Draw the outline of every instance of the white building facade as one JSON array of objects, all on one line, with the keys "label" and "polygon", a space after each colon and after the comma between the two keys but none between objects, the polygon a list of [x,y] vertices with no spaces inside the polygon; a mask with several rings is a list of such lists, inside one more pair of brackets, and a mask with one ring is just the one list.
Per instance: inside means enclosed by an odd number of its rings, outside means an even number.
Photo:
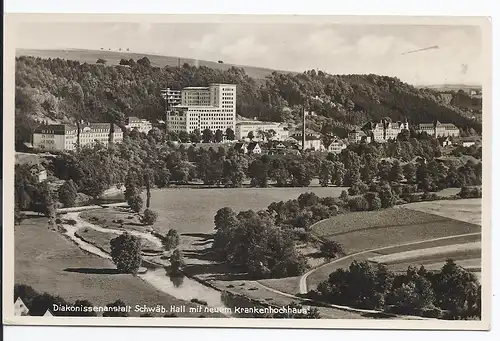
[{"label": "white building facade", "polygon": [[132,130],[137,129],[139,132],[147,134],[152,128],[152,123],[146,120],[137,118],[138,117],[128,117],[126,123],[125,127],[130,130]]},{"label": "white building facade", "polygon": [[197,129],[201,132],[208,128],[214,132],[218,130],[225,132],[227,128],[236,131],[236,85],[232,84],[211,84],[207,87],[188,87],[181,90],[181,104],[168,107],[166,115],[166,124],[167,130],[177,132],[185,131],[191,133]]},{"label": "white building facade", "polygon": [[240,121],[236,123],[236,127],[235,136],[237,140],[243,140],[247,138],[251,131],[256,139],[258,139],[261,132],[265,133],[269,136],[271,140],[283,141],[289,138],[289,134],[288,130],[279,123],[275,122],[270,122],[254,121],[248,120],[250,121]]},{"label": "white building facade", "polygon": [[[52,125],[42,125],[35,129],[33,136],[33,145],[34,149],[45,150],[50,151],[75,150],[78,144],[82,147],[94,144],[98,142],[106,146],[109,144],[110,123],[89,123],[76,126],[66,124]],[[123,133],[120,127],[114,126],[113,143],[121,143],[123,140]]]}]

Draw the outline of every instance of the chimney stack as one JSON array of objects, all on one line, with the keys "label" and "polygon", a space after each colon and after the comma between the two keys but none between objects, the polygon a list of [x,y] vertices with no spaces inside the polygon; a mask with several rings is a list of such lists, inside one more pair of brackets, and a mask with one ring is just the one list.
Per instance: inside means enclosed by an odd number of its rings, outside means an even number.
[{"label": "chimney stack", "polygon": [[303,106],[302,114],[303,118],[302,132],[302,149],[305,150],[306,148],[306,116],[305,107]]}]

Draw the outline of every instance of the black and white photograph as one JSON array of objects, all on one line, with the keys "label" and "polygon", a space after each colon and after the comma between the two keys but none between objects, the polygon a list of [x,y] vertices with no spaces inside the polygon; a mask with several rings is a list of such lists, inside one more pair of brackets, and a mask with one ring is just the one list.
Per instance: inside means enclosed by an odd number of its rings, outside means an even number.
[{"label": "black and white photograph", "polygon": [[10,130],[9,161],[4,160],[4,168],[11,167],[11,178],[4,176],[4,212],[15,212],[4,223],[4,257],[11,260],[10,272],[4,272],[4,324],[47,324],[194,326],[360,327],[380,328],[402,326],[419,329],[487,329],[490,322],[490,245],[484,242],[490,237],[491,153],[490,22],[484,18],[354,17],[177,16],[91,15],[54,15],[12,18],[10,75],[5,87],[12,95],[9,110],[4,110],[4,128]]}]

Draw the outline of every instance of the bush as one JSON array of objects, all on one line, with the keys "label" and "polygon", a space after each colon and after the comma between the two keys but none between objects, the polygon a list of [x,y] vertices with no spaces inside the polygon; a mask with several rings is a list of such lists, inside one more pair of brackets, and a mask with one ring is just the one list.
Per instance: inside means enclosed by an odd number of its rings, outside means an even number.
[{"label": "bush", "polygon": [[127,202],[131,210],[137,213],[139,213],[141,210],[143,206],[143,200],[140,196],[136,195],[137,196],[133,196],[128,199]]},{"label": "bush", "polygon": [[370,210],[370,206],[367,200],[362,196],[358,196],[351,198],[349,201],[349,207],[351,211],[366,211]]},{"label": "bush", "polygon": [[153,225],[156,221],[158,217],[158,213],[150,209],[146,209],[143,214],[143,218],[142,216],[141,221],[144,225]]},{"label": "bush", "polygon": [[320,246],[320,250],[323,255],[328,258],[334,258],[340,255],[344,254],[343,248],[341,244],[339,242],[331,240],[327,240]]},{"label": "bush", "polygon": [[66,223],[72,226],[75,226],[77,224],[76,220],[72,219],[70,219],[66,221]]}]

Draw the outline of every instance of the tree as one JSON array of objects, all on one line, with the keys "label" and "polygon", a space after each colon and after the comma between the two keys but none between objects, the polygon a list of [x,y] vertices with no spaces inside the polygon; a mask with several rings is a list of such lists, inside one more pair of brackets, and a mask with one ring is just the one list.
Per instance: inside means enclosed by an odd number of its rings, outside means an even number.
[{"label": "tree", "polygon": [[[34,211],[42,214],[49,218],[49,220],[55,219],[56,210],[56,206],[54,198],[55,196],[52,190],[47,182],[43,182],[38,185],[34,194]],[[54,222],[49,222],[52,226]]]},{"label": "tree", "polygon": [[208,128],[206,128],[202,133],[202,139],[203,143],[209,143],[213,141],[214,137],[213,131]]},{"label": "tree", "polygon": [[320,245],[320,250],[323,255],[328,258],[334,258],[338,256],[339,255],[343,255],[344,251],[342,246],[339,242],[332,240],[328,240],[324,242]]},{"label": "tree", "polygon": [[255,138],[254,133],[253,131],[249,131],[247,137],[249,138],[247,139],[253,140]]},{"label": "tree", "polygon": [[414,184],[416,181],[416,168],[414,163],[413,162],[409,162],[403,166],[403,174],[409,184]]},{"label": "tree", "polygon": [[125,59],[121,59],[119,63],[119,65],[123,65],[124,66],[129,65],[129,61]]},{"label": "tree", "polygon": [[104,59],[100,58],[98,60],[97,58],[96,64],[100,64],[104,65],[108,62]]},{"label": "tree", "polygon": [[158,217],[158,213],[148,208],[144,210],[143,216],[141,220],[144,225],[153,225],[156,221]]},{"label": "tree", "polygon": [[176,248],[179,245],[180,239],[179,233],[174,229],[170,229],[162,240],[162,243],[166,251],[169,251]]},{"label": "tree", "polygon": [[235,135],[234,131],[230,128],[227,128],[225,132],[226,140],[232,141],[235,140]]},{"label": "tree", "polygon": [[402,181],[403,179],[403,171],[399,161],[397,160],[395,160],[392,165],[392,167],[389,176],[389,181],[398,183]]},{"label": "tree", "polygon": [[150,67],[151,65],[151,63],[149,59],[146,56],[137,60],[137,64],[147,67]]},{"label": "tree", "polygon": [[106,307],[108,310],[103,313],[103,317],[127,317],[129,316],[128,309],[128,305],[124,302],[123,301],[118,299],[114,302],[107,304]]},{"label": "tree", "polygon": [[123,273],[129,273],[136,274],[141,264],[142,259],[141,256],[141,239],[126,232],[115,238],[110,241],[111,251],[111,256],[113,261],[117,267],[118,270]]},{"label": "tree", "polygon": [[192,140],[190,134],[187,133],[187,131],[180,131],[178,135],[180,143],[187,143]]},{"label": "tree", "polygon": [[74,207],[77,196],[77,187],[75,183],[70,179],[69,179],[59,188],[58,192],[59,200],[64,206],[65,207]]},{"label": "tree", "polygon": [[321,163],[321,167],[319,177],[319,181],[322,187],[327,187],[334,171],[334,166],[335,166],[333,162],[328,160],[326,160]]},{"label": "tree", "polygon": [[231,208],[227,207],[222,207],[224,208],[219,209],[216,214],[214,218],[215,230],[227,230],[231,228],[233,228],[237,226],[238,222],[236,214]]},{"label": "tree", "polygon": [[195,129],[194,131],[190,133],[190,139],[192,143],[200,143],[202,139],[202,137],[201,133],[199,129]]},{"label": "tree", "polygon": [[135,195],[127,200],[127,202],[131,210],[137,213],[139,213],[142,209],[144,203],[142,198],[138,195]]},{"label": "tree", "polygon": [[222,142],[223,138],[223,134],[222,130],[218,129],[217,129],[214,136],[214,140],[217,144],[218,143]]},{"label": "tree", "polygon": [[170,258],[171,268],[171,272],[175,274],[181,272],[184,262],[182,252],[178,249],[176,249],[172,254],[172,256]]}]

